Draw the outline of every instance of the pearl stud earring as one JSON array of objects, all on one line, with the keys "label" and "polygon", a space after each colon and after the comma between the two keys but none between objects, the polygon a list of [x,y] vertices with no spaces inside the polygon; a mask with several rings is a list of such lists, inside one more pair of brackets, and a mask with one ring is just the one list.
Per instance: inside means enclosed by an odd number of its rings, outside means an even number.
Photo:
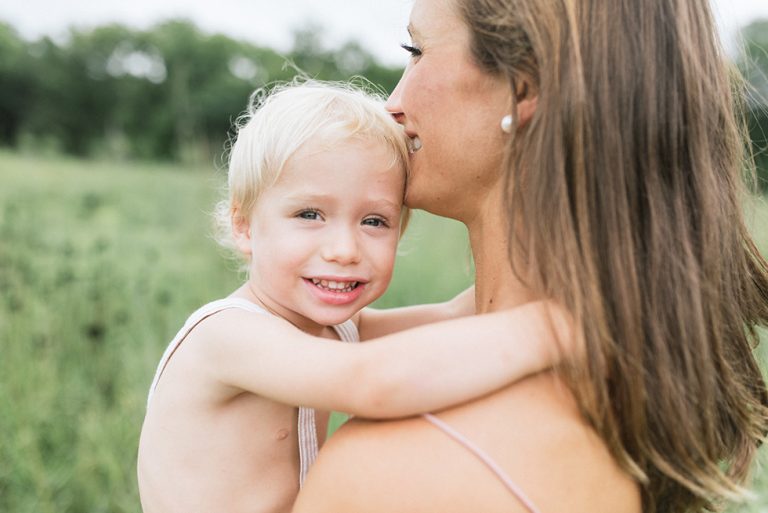
[{"label": "pearl stud earring", "polygon": [[513,115],[509,114],[503,117],[501,121],[501,128],[504,133],[510,134],[512,130],[513,120]]}]

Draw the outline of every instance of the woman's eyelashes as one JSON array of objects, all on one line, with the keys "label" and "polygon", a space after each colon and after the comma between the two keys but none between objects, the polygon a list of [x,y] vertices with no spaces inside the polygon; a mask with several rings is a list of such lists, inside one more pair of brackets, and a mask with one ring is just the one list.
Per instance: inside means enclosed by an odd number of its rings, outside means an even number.
[{"label": "woman's eyelashes", "polygon": [[412,58],[416,58],[422,55],[422,50],[415,45],[413,44],[402,43],[400,46],[410,54]]}]

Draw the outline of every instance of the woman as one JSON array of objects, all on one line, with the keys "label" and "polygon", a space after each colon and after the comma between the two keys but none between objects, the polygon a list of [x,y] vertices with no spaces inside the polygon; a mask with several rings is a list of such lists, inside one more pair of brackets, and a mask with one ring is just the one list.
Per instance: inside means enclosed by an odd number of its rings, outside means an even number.
[{"label": "woman", "polygon": [[[468,227],[476,268],[477,312],[500,310],[544,297],[556,301],[573,314],[584,358],[568,357],[569,364],[435,416],[386,423],[352,422],[335,435],[323,451],[295,506],[295,512],[462,511],[620,512],[693,511],[744,495],[741,487],[766,429],[768,394],[752,352],[755,325],[768,323],[768,267],[748,236],[741,214],[743,145],[727,68],[707,4],[696,0],[447,0],[415,0],[409,27],[411,60],[388,105],[414,142],[408,204],[463,221]],[[474,454],[451,438],[462,439],[453,428],[485,452]]]}]

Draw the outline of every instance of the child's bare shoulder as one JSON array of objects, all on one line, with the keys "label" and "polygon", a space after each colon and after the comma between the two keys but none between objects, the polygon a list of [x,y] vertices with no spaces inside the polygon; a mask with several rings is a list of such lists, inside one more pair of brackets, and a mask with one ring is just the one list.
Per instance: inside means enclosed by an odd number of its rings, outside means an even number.
[{"label": "child's bare shoulder", "polygon": [[282,320],[273,315],[263,311],[253,310],[247,310],[243,308],[231,307],[220,310],[201,321],[201,325],[206,324],[211,327],[219,329],[226,329],[233,324],[244,323],[267,323],[278,320]]},{"label": "child's bare shoulder", "polygon": [[227,308],[201,318],[194,326],[188,327],[189,331],[173,353],[164,374],[165,384],[178,380],[187,388],[193,387],[195,382],[208,390],[207,395],[215,399],[223,393],[227,395],[238,387],[234,387],[231,378],[238,363],[251,358],[249,350],[256,342],[275,338],[275,332],[284,328],[279,327],[286,322],[270,314],[238,308]]},{"label": "child's bare shoulder", "polygon": [[196,340],[196,344],[205,345],[214,344],[221,345],[222,341],[231,340],[235,341],[246,337],[251,338],[255,337],[264,330],[269,330],[286,322],[268,313],[248,310],[241,308],[227,308],[206,317],[193,327],[188,336]]}]

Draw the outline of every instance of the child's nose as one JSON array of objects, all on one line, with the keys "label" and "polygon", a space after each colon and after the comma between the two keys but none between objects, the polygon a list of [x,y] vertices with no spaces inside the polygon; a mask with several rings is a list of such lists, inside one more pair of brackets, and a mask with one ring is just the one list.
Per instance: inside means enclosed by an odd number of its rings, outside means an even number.
[{"label": "child's nose", "polygon": [[345,229],[333,230],[325,242],[322,255],[325,260],[336,262],[342,265],[348,265],[358,263],[361,259],[359,242],[357,236],[352,230]]}]

